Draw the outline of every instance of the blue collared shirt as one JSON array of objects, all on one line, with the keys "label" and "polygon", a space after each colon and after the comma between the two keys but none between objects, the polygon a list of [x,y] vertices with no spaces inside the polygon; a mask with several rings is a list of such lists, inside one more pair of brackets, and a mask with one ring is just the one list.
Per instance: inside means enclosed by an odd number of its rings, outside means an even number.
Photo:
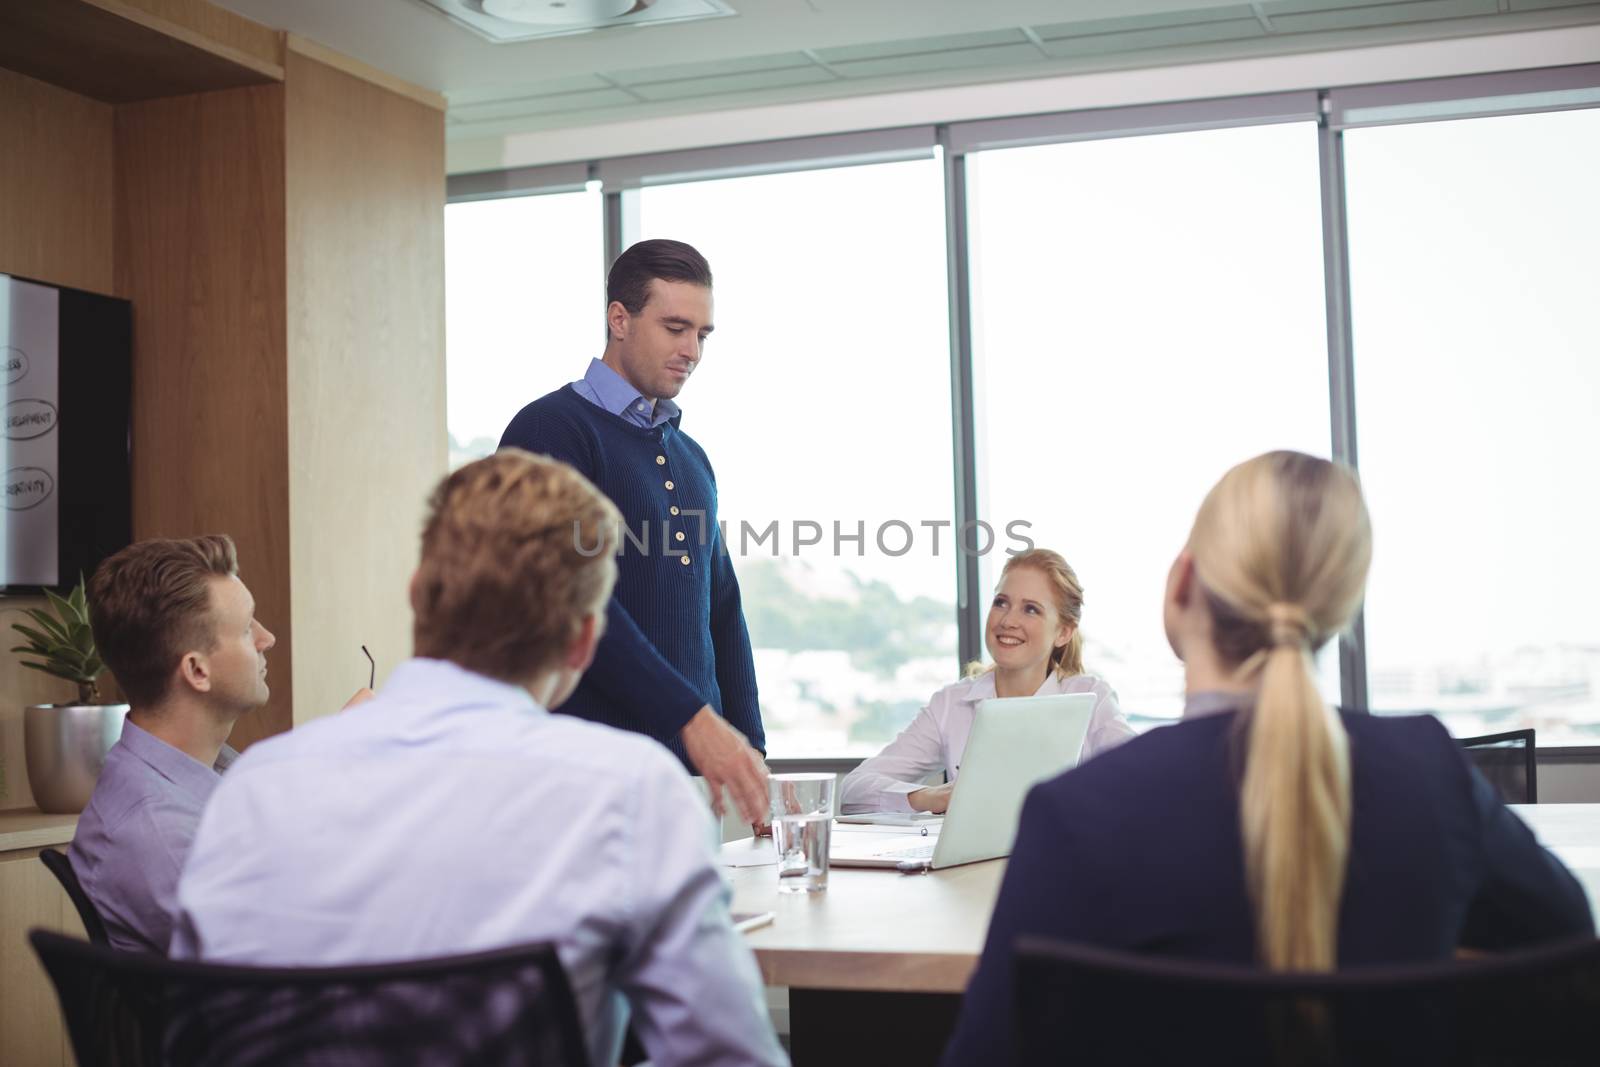
[{"label": "blue collared shirt", "polygon": [[652,429],[678,416],[681,409],[670,399],[658,399],[654,405],[624,378],[600,359],[592,359],[583,379],[572,383],[573,390],[589,402],[642,428]]},{"label": "blue collared shirt", "polygon": [[[120,949],[166,953],[171,932],[179,877],[205,807],[220,779],[218,772],[149,733],[130,720],[125,720],[119,740],[109,751],[88,806],[81,815],[67,855],[82,886],[103,919],[112,945]],[[231,751],[226,749],[217,766],[220,770]]]},{"label": "blue collared shirt", "polygon": [[767,1017],[754,956],[730,924],[727,891],[714,864],[711,822],[686,773],[665,749],[650,739],[545,711],[524,691],[437,660],[413,659],[399,666],[376,699],[256,744],[232,768],[210,803],[179,886],[173,956],[272,965],[340,964],[434,957],[542,940],[556,944],[578,1003],[593,1064],[616,1064],[630,1007],[652,1064],[786,1064]]}]

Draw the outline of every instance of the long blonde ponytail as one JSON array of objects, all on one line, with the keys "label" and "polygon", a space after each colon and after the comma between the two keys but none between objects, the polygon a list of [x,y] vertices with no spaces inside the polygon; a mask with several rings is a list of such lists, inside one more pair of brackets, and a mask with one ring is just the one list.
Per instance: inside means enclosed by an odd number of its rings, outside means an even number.
[{"label": "long blonde ponytail", "polygon": [[1246,752],[1240,795],[1241,830],[1260,961],[1273,970],[1331,970],[1337,963],[1338,918],[1349,848],[1351,794],[1348,738],[1336,712],[1323,701],[1314,682],[1312,653],[1349,623],[1362,599],[1371,551],[1370,524],[1358,484],[1348,469],[1299,453],[1275,451],[1232,469],[1204,500],[1189,541],[1197,575],[1211,613],[1216,650],[1245,679],[1260,677],[1257,702],[1245,721]]}]

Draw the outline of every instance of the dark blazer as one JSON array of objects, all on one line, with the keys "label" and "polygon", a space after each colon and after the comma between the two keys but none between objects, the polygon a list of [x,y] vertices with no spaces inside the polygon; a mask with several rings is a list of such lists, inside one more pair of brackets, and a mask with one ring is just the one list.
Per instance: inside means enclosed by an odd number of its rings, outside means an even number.
[{"label": "dark blazer", "polygon": [[[1231,711],[1156,729],[1031,790],[980,962],[944,1063],[996,1065],[1014,1062],[1012,1007],[1013,946],[1018,935],[1033,934],[1123,950],[1218,962],[1251,963],[1255,958],[1254,927],[1245,884],[1238,798],[1243,739]],[[1341,967],[1446,959],[1459,947],[1502,949],[1594,932],[1585,891],[1472,769],[1442,725],[1431,716],[1385,717],[1343,715],[1350,742],[1353,806],[1350,858],[1340,915],[1338,958]]]}]

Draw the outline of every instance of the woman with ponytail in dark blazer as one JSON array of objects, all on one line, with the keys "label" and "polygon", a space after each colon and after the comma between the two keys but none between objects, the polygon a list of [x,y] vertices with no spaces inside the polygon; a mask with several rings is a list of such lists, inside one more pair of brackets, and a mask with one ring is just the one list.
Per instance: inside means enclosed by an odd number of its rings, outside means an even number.
[{"label": "woman with ponytail in dark blazer", "polygon": [[1297,453],[1276,451],[1230,470],[1201,505],[1189,539],[1170,569],[1164,604],[1166,635],[1185,667],[1186,703],[1182,722],[1152,731],[1031,791],[978,970],[972,979],[945,1063],[993,1066],[1015,1062],[1011,1023],[1013,945],[1020,935],[1037,935],[1128,951],[1299,971],[1446,959],[1462,947],[1495,951],[1594,932],[1585,891],[1470,767],[1436,718],[1341,714],[1323,703],[1312,676],[1314,652],[1349,625],[1361,603],[1372,549],[1368,516],[1356,478],[1342,466]]}]

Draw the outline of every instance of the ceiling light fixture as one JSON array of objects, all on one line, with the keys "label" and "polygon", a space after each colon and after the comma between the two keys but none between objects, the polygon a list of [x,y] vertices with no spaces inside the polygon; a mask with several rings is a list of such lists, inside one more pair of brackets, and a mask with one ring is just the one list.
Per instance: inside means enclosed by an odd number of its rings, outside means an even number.
[{"label": "ceiling light fixture", "polygon": [[730,16],[736,14],[727,0],[415,0],[445,14],[455,22],[494,43],[511,43],[590,32],[596,30],[644,26]]},{"label": "ceiling light fixture", "polygon": [[652,0],[557,0],[482,0],[482,9],[489,15],[512,22],[535,25],[590,25],[621,17],[650,6]]}]

